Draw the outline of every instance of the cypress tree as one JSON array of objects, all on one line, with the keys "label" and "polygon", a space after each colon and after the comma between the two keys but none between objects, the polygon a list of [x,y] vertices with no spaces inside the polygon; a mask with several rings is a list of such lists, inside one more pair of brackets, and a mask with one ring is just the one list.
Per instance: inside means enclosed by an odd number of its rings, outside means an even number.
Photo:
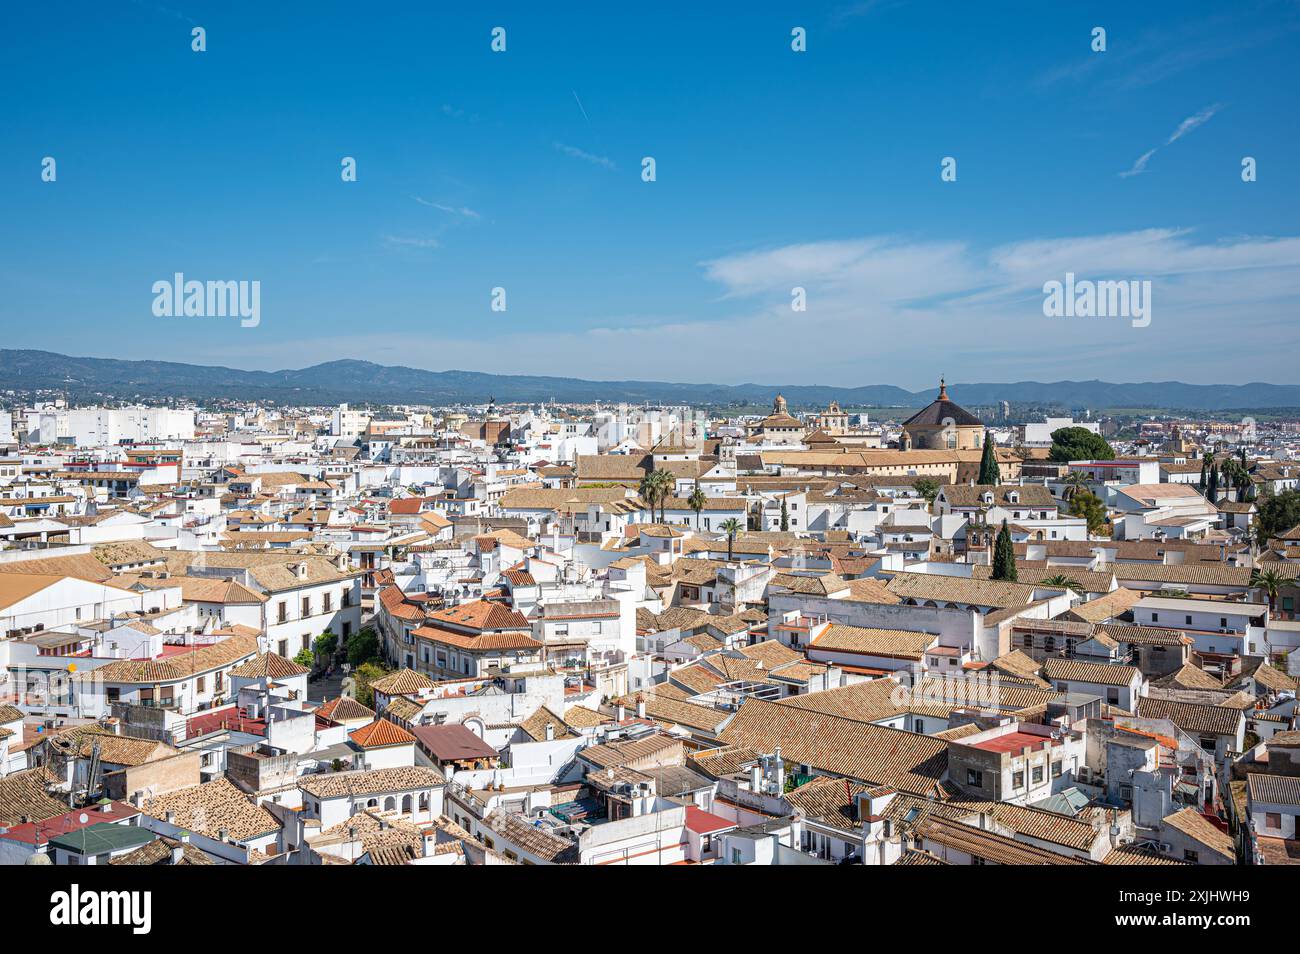
[{"label": "cypress tree", "polygon": [[1208,482],[1206,492],[1206,496],[1209,502],[1216,505],[1218,501],[1219,471],[1216,467],[1210,467],[1208,474]]},{"label": "cypress tree", "polygon": [[1017,574],[1014,548],[1005,518],[995,540],[992,562],[992,570],[991,579],[997,581],[1017,582]]},{"label": "cypress tree", "polygon": [[780,528],[783,533],[789,530],[789,518],[786,498],[784,496],[781,498],[780,519]]},{"label": "cypress tree", "polygon": [[996,457],[993,444],[988,431],[986,430],[983,442],[983,450],[977,483],[996,486],[1000,483],[1000,470]]}]

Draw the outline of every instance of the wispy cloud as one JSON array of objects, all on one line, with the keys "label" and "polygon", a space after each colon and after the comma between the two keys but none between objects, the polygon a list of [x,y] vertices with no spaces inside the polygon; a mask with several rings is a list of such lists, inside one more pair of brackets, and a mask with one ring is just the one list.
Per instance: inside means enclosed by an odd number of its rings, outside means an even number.
[{"label": "wispy cloud", "polygon": [[[959,356],[962,381],[1054,380],[1099,377],[1114,380],[1284,381],[1293,379],[1293,356],[1300,345],[1300,236],[1205,239],[1186,228],[1152,228],[1120,233],[1032,237],[993,246],[878,235],[768,247],[719,256],[700,264],[706,283],[697,296],[655,310],[654,318],[578,309],[569,301],[515,330],[493,328],[492,349],[485,349],[482,329],[469,322],[448,324],[439,335],[403,339],[399,349],[378,329],[357,328],[357,334],[266,343],[266,366],[298,366],[348,353],[393,353],[402,365],[532,374],[541,366],[556,374],[592,378],[627,377],[629,354],[640,368],[665,368],[662,380],[801,382],[846,386],[886,382],[913,388],[931,387],[943,363]],[[1152,279],[1153,321],[1146,329],[1110,319],[1048,319],[1042,315],[1043,282],[1063,279],[1066,270],[1088,279]],[[1227,327],[1236,341],[1269,340],[1267,349],[1224,348]],[[808,311],[792,312],[790,292],[795,285],[807,288]],[[719,361],[717,348],[684,346],[683,342],[726,342],[726,360]]]},{"label": "wispy cloud", "polygon": [[388,247],[400,247],[424,249],[434,249],[440,247],[441,243],[437,239],[428,237],[408,237],[389,235],[384,235],[383,240]]},{"label": "wispy cloud", "polygon": [[610,158],[590,153],[579,148],[556,141],[553,144],[555,149],[571,157],[610,169],[615,169],[616,165]]},{"label": "wispy cloud", "polygon": [[1218,103],[1204,109],[1194,115],[1183,120],[1167,141],[1166,145],[1171,144],[1205,123],[1222,108]]},{"label": "wispy cloud", "polygon": [[[1184,119],[1167,139],[1163,145],[1168,146],[1182,138],[1201,126],[1222,109],[1221,105],[1215,104],[1201,110],[1195,114]],[[1140,156],[1128,170],[1119,173],[1120,178],[1128,178],[1142,173],[1146,168],[1150,160],[1160,147],[1155,147]]]},{"label": "wispy cloud", "polygon": [[1144,171],[1148,162],[1158,149],[1153,148],[1140,156],[1129,170],[1120,172],[1118,176],[1125,178],[1137,175]]},{"label": "wispy cloud", "polygon": [[420,204],[449,214],[468,219],[480,219],[480,215],[476,210],[463,206],[454,206],[423,198],[419,196],[412,196],[413,200]]}]

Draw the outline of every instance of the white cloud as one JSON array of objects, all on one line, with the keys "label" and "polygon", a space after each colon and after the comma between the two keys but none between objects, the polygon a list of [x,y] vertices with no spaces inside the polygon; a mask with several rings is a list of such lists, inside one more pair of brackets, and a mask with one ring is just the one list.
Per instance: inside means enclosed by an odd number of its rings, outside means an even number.
[{"label": "white cloud", "polygon": [[[1217,104],[1204,108],[1195,114],[1184,119],[1167,139],[1164,145],[1169,145],[1184,137],[1202,125],[1215,115],[1222,107]],[[1119,173],[1119,177],[1126,178],[1140,174],[1145,170],[1148,163],[1159,147],[1155,147],[1140,156],[1129,170]]]},{"label": "white cloud", "polygon": [[571,157],[576,158],[611,169],[617,168],[615,163],[607,157],[590,153],[576,147],[556,141],[553,144],[555,149]]},{"label": "white cloud", "polygon": [[384,235],[384,243],[391,247],[407,247],[425,249],[432,249],[440,247],[441,243],[436,238],[420,237],[405,237],[390,235]]},{"label": "white cloud", "polygon": [[446,213],[464,218],[479,219],[480,215],[476,210],[463,206],[453,206],[426,199],[418,196],[411,196],[415,201],[422,205],[433,208]]},{"label": "white cloud", "polygon": [[[527,319],[514,327],[493,326],[490,349],[484,349],[484,332],[470,323],[450,323],[394,348],[392,335],[362,335],[284,343],[282,352],[262,360],[297,366],[352,353],[386,363],[507,373],[545,373],[596,379],[840,384],[891,383],[911,388],[930,387],[940,371],[964,381],[1089,379],[1136,381],[1179,379],[1204,383],[1291,379],[1300,333],[1294,317],[1300,307],[1300,236],[1249,236],[1207,241],[1186,228],[1153,228],[1108,234],[1034,237],[992,246],[872,236],[790,244],[723,255],[701,263],[702,287],[650,321],[628,315],[575,319],[569,302],[535,302]],[[1082,279],[1152,280],[1152,323],[1144,329],[1118,319],[1050,319],[1042,316],[1043,282],[1063,279],[1067,270]],[[790,290],[795,284],[807,288],[808,311],[792,312]]]}]

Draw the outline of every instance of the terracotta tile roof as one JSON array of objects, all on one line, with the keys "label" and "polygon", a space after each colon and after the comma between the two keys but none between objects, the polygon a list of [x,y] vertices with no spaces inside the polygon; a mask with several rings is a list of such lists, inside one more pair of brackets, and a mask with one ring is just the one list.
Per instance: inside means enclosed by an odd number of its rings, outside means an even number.
[{"label": "terracotta tile roof", "polygon": [[417,767],[395,767],[368,771],[330,773],[300,777],[297,784],[300,789],[320,799],[327,799],[351,796],[364,796],[411,791],[439,786],[445,783],[443,776],[433,768]]},{"label": "terracotta tile roof", "polygon": [[275,653],[260,653],[229,672],[230,676],[246,678],[268,677],[272,679],[282,679],[305,674],[311,672],[310,668],[302,666],[292,660]]},{"label": "terracotta tile roof", "polygon": [[1044,664],[1044,674],[1047,679],[1055,681],[1076,681],[1111,686],[1129,686],[1135,677],[1140,675],[1140,670],[1133,666],[1092,663],[1075,659],[1059,658],[1048,658]]},{"label": "terracotta tile roof", "polygon": [[1153,686],[1164,688],[1176,688],[1198,690],[1219,690],[1223,688],[1221,681],[1216,677],[1189,663],[1177,670],[1152,682]]},{"label": "terracotta tile roof", "polygon": [[389,696],[415,693],[421,690],[433,687],[437,683],[429,677],[408,668],[403,668],[372,682],[370,686],[373,690]]},{"label": "terracotta tile roof", "polygon": [[832,624],[811,642],[810,649],[920,660],[926,650],[939,638],[933,634],[902,630],[872,629],[836,624]]},{"label": "terracotta tile roof", "polygon": [[1145,695],[1138,700],[1137,715],[1142,718],[1167,719],[1186,731],[1195,734],[1235,735],[1242,719],[1242,710],[1213,705],[1174,701]]},{"label": "terracotta tile roof", "polygon": [[814,767],[820,771],[923,795],[937,793],[948,766],[948,744],[942,740],[816,711],[748,698],[718,736],[725,743],[770,752],[780,744],[784,758]]},{"label": "terracotta tile roof", "polygon": [[424,625],[414,630],[412,636],[470,651],[531,650],[541,650],[544,646],[528,633],[520,631],[466,633],[438,626]]},{"label": "terracotta tile roof", "polygon": [[226,830],[235,841],[244,841],[281,829],[280,823],[269,811],[256,804],[228,780],[220,778],[213,781],[171,792],[148,800],[141,808],[144,813],[159,819],[165,819],[168,812],[175,812],[175,825],[216,839],[221,830]]},{"label": "terracotta tile roof", "polygon": [[410,744],[414,743],[415,737],[409,732],[389,720],[376,718],[376,720],[349,732],[349,737],[353,743],[364,749]]},{"label": "terracotta tile roof", "polygon": [[[163,836],[159,837],[135,850],[113,858],[109,861],[109,865],[138,866],[171,865],[202,866],[215,864],[205,853],[193,845]],[[182,852],[180,861],[173,861],[175,848],[180,848]]]},{"label": "terracotta tile roof", "polygon": [[176,681],[223,667],[255,655],[258,650],[257,637],[245,635],[233,635],[216,643],[201,647],[188,652],[157,659],[143,660],[116,660],[92,671],[79,672],[72,678],[119,683],[139,683],[146,684]]},{"label": "terracotta tile roof", "polygon": [[522,629],[531,631],[531,626],[527,618],[521,614],[499,603],[477,600],[428,614],[429,623],[441,623],[445,625],[482,631],[487,630]]},{"label": "terracotta tile roof", "polygon": [[1188,807],[1167,816],[1162,820],[1161,824],[1169,826],[1179,831],[1222,856],[1231,859],[1235,859],[1235,850],[1233,839],[1208,820],[1195,807]]},{"label": "terracotta tile roof", "polygon": [[978,580],[919,573],[904,572],[895,574],[888,584],[889,590],[900,598],[908,598],[921,602],[932,600],[940,604],[950,602],[958,604],[1000,608],[1023,607],[1030,604],[1035,588],[1033,584],[985,580]]},{"label": "terracotta tile roof", "polygon": [[1017,841],[1002,835],[938,817],[931,816],[916,824],[917,833],[926,843],[939,846],[933,849],[941,858],[949,848],[963,855],[976,857],[999,864],[1028,865],[1065,865],[1094,864]]},{"label": "terracotta tile roof", "polygon": [[0,778],[0,825],[7,827],[18,825],[24,816],[30,821],[38,821],[68,812],[67,803],[49,795],[47,788],[54,781],[43,767],[15,772]]},{"label": "terracotta tile roof", "polygon": [[507,842],[549,863],[556,864],[576,864],[580,857],[577,844],[535,827],[515,814],[499,808],[493,810],[484,820],[485,825]]},{"label": "terracotta tile roof", "polygon": [[550,723],[553,727],[554,739],[577,738],[576,734],[571,731],[563,719],[545,706],[541,706],[520,724],[520,728],[535,740],[540,741],[545,740],[545,726]]},{"label": "terracotta tile roof", "polygon": [[1250,799],[1255,802],[1264,802],[1295,807],[1300,807],[1300,777],[1252,773],[1247,776],[1247,785]]},{"label": "terracotta tile roof", "polygon": [[1102,863],[1107,865],[1184,866],[1191,863],[1173,858],[1130,844],[1115,848],[1105,856]]},{"label": "terracotta tile roof", "polygon": [[348,696],[340,696],[327,701],[317,708],[316,713],[327,718],[340,723],[364,719],[371,720],[376,717],[376,713],[353,698]]}]

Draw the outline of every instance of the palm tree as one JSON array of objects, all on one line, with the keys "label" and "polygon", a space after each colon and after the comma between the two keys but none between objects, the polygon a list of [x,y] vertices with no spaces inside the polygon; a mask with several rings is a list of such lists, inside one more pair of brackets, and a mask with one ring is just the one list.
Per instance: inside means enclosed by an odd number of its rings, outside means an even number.
[{"label": "palm tree", "polygon": [[1261,589],[1265,592],[1268,598],[1269,619],[1273,617],[1276,600],[1279,590],[1286,584],[1286,580],[1274,570],[1261,570],[1257,568],[1253,572],[1249,582],[1251,587]]},{"label": "palm tree", "polygon": [[1072,590],[1082,595],[1084,591],[1081,583],[1074,579],[1064,574],[1057,574],[1039,581],[1039,585],[1055,588],[1067,589]]},{"label": "palm tree", "polygon": [[739,520],[735,518],[729,518],[720,524],[720,529],[727,535],[728,545],[728,562],[731,562],[733,558],[733,545],[736,535],[743,529]]},{"label": "palm tree", "polygon": [[699,531],[699,526],[700,514],[707,504],[707,498],[696,480],[694,488],[687,500],[688,505],[695,514],[696,530]]},{"label": "palm tree", "polygon": [[1088,484],[1088,479],[1086,474],[1081,471],[1075,470],[1069,472],[1064,479],[1065,488],[1064,495],[1064,499],[1069,500],[1081,491],[1087,488]]},{"label": "palm tree", "polygon": [[660,522],[662,523],[666,521],[665,506],[666,500],[671,496],[676,484],[675,477],[665,469],[657,469],[651,473],[651,478],[655,481],[657,489],[656,495],[660,509]]},{"label": "palm tree", "polygon": [[645,475],[639,483],[639,492],[643,499],[648,503],[651,510],[651,521],[655,523],[655,516],[656,506],[661,505],[668,495],[675,482],[670,473],[662,469],[657,469]]}]

